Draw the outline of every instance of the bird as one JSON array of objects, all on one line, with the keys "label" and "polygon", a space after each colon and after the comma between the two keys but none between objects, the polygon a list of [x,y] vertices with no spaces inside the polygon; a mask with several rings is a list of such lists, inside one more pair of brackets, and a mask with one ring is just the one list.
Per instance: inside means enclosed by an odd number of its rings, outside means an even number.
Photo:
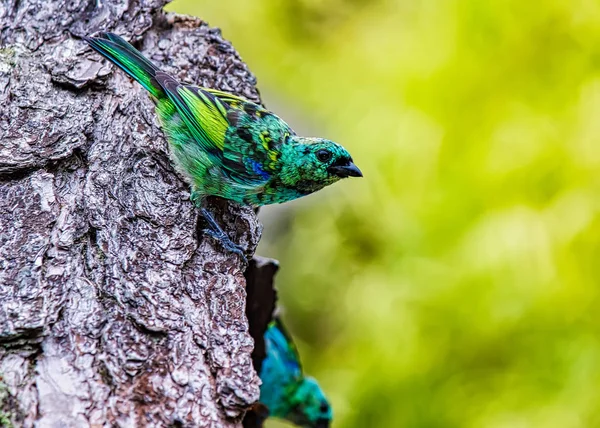
[{"label": "bird", "polygon": [[133,46],[115,33],[103,32],[96,37],[82,37],[93,49],[122,70],[148,91],[154,103],[161,128],[168,141],[170,156],[176,169],[191,186],[190,199],[200,210],[208,225],[207,232],[222,243],[225,248],[239,255],[246,261],[243,247],[232,242],[203,203],[207,196],[215,196],[255,208],[265,205],[287,202],[315,192],[344,178],[364,176],[347,150],[339,144],[324,138],[298,136],[287,123],[267,109],[242,97],[215,89],[180,83],[176,78],[162,71]]},{"label": "bird", "polygon": [[286,420],[302,427],[311,428],[325,428],[329,427],[333,417],[333,411],[323,391],[316,380],[312,377],[304,376],[297,349],[280,318],[276,316],[269,324],[264,335],[266,356],[263,360],[259,376],[261,380],[259,404],[266,408],[265,415]]}]

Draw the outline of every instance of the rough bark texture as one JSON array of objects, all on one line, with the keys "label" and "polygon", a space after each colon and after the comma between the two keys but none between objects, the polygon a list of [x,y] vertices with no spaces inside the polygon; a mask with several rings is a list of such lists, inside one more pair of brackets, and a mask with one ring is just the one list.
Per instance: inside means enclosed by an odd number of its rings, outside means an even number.
[{"label": "rough bark texture", "polygon": [[[240,426],[244,411],[259,398],[259,382],[251,360],[253,345],[246,316],[245,267],[237,256],[225,253],[218,243],[202,233],[198,213],[189,200],[188,187],[170,165],[166,142],[157,125],[152,102],[142,88],[90,50],[79,36],[110,30],[135,43],[152,61],[184,81],[229,91],[260,102],[253,76],[221,33],[197,19],[162,12],[163,0],[0,0],[0,422],[10,419],[15,426],[60,427],[111,426]],[[253,211],[216,200],[214,210],[226,231],[253,254],[262,230]],[[261,338],[265,327],[256,327],[255,337]]]}]

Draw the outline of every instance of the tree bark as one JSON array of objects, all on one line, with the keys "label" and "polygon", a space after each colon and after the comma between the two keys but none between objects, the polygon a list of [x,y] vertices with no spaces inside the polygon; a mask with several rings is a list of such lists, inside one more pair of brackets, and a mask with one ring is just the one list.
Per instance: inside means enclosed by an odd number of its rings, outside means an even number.
[{"label": "tree bark", "polygon": [[[257,373],[261,372],[262,364],[266,354],[264,335],[271,320],[276,310],[277,295],[274,283],[274,277],[280,267],[276,260],[255,256],[245,273],[246,280],[247,300],[246,312],[249,323],[249,329],[255,345],[252,354],[253,365]],[[263,426],[263,420],[269,415],[265,406],[254,406],[244,415],[243,428],[259,428]]]},{"label": "tree bark", "polygon": [[[163,12],[164,0],[0,0],[0,422],[29,427],[172,426],[240,427],[243,414],[259,397],[259,381],[252,363],[253,344],[246,315],[245,268],[238,256],[225,252],[219,244],[203,233],[198,213],[189,200],[189,188],[175,172],[169,160],[167,143],[159,128],[150,99],[142,88],[93,52],[79,37],[101,31],[113,31],[134,43],[154,62],[183,81],[232,92],[260,103],[254,77],[221,33],[197,19]],[[232,239],[254,252],[262,229],[252,209],[214,199],[213,211]],[[252,294],[262,327],[254,327],[254,336],[261,339],[273,306],[261,306],[258,294]],[[247,278],[269,276],[269,272],[255,267],[274,263],[252,262]]]}]

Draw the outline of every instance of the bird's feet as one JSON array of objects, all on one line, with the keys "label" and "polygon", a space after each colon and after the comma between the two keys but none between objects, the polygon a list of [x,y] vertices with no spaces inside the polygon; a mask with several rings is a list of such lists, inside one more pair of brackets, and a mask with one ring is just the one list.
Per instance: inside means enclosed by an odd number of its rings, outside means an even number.
[{"label": "bird's feet", "polygon": [[249,264],[248,263],[243,247],[239,245],[234,243],[218,224],[210,212],[204,208],[201,208],[201,212],[203,216],[207,222],[209,227],[203,230],[208,234],[216,240],[220,242],[223,247],[227,250],[236,254],[239,255],[242,260],[245,264]]},{"label": "bird's feet", "polygon": [[223,232],[219,232],[211,229],[205,229],[205,232],[216,240],[220,242],[223,247],[228,251],[232,252],[239,255],[243,262],[247,264],[248,262],[243,249],[240,245],[234,243],[228,236],[228,235]]}]

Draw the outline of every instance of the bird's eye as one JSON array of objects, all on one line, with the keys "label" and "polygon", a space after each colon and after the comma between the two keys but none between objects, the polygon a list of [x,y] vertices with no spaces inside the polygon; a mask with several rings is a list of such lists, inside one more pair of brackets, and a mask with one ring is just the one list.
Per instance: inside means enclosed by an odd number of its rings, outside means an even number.
[{"label": "bird's eye", "polygon": [[328,412],[329,408],[328,404],[324,402],[322,402],[320,406],[320,411],[321,413],[325,413]]},{"label": "bird's eye", "polygon": [[332,154],[330,151],[322,149],[322,150],[317,151],[316,155],[317,155],[318,160],[322,162],[326,162],[330,160],[332,156]]}]

